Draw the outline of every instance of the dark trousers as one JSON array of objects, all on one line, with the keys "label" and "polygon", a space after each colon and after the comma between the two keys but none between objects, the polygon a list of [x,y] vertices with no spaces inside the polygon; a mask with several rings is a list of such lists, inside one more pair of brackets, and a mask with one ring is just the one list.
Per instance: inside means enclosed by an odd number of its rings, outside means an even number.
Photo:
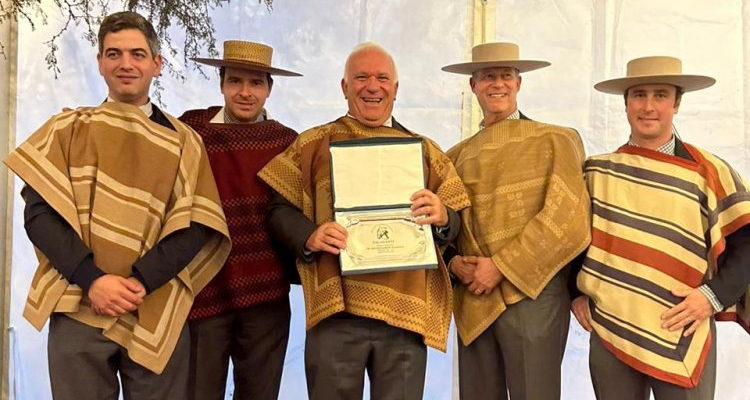
[{"label": "dark trousers", "polygon": [[507,400],[509,391],[512,400],[552,400],[560,398],[561,366],[568,332],[570,316],[570,299],[566,288],[565,273],[556,275],[535,300],[527,298],[510,306],[490,327],[468,346],[459,343],[459,388],[461,400]]},{"label": "dark trousers", "polygon": [[233,400],[277,400],[279,391],[289,334],[290,318],[290,307],[288,297],[282,300],[265,303],[216,316],[190,322],[191,346],[190,379],[190,399],[199,400],[223,400],[225,396],[228,368],[230,357],[233,365],[233,375],[235,387]]},{"label": "dark trousers", "polygon": [[589,364],[595,393],[597,400],[649,400],[651,390],[656,400],[714,400],[716,373],[716,333],[715,324],[712,318],[710,323],[713,341],[711,345],[702,376],[697,387],[692,389],[682,387],[656,379],[633,369],[618,359],[604,347],[599,337],[592,332],[590,340],[590,349]]},{"label": "dark trousers", "polygon": [[161,374],[156,374],[131,360],[124,348],[104,337],[100,329],[88,326],[59,313],[53,313],[50,319],[48,343],[49,371],[53,398],[57,400],[117,400],[119,394],[118,371],[122,385],[123,396],[125,400],[185,400],[187,396],[187,388],[189,353],[189,334],[187,326],[183,328],[174,352],[165,369]]},{"label": "dark trousers", "polygon": [[422,400],[424,386],[426,363],[426,348],[423,343],[421,335],[388,325],[382,321],[345,314],[338,314],[320,322],[306,333],[305,365],[309,400],[362,400],[365,370],[370,378],[371,400]]}]

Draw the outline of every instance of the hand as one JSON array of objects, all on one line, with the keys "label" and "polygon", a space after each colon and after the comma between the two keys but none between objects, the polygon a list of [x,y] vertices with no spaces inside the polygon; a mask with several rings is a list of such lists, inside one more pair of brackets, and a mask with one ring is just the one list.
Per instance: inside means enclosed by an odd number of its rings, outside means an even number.
[{"label": "hand", "polygon": [[346,248],[346,242],[348,235],[346,229],[336,222],[326,222],[318,227],[310,236],[305,243],[305,247],[308,251],[315,252],[324,251],[335,255],[339,254],[341,250]]},{"label": "hand", "polygon": [[591,332],[592,328],[591,322],[592,320],[591,314],[589,306],[589,297],[585,295],[581,295],[574,299],[571,303],[571,309],[575,317],[578,322],[587,332]]},{"label": "hand", "polygon": [[488,294],[502,281],[503,276],[499,269],[495,265],[490,258],[484,257],[476,257],[476,268],[474,271],[474,276],[473,281],[469,286],[468,290],[477,295]]},{"label": "hand", "polygon": [[141,289],[136,293],[144,297],[145,297],[146,293],[146,289],[144,285],[136,278],[132,276],[126,279],[139,287]]},{"label": "hand", "polygon": [[448,215],[447,210],[438,196],[426,188],[414,193],[409,200],[412,201],[411,207],[412,217],[417,217],[424,216],[424,218],[417,218],[416,223],[420,225],[431,224],[438,227],[444,227],[448,225]]},{"label": "hand", "polygon": [[663,320],[662,327],[672,331],[682,329],[690,325],[682,335],[686,337],[695,331],[702,321],[711,316],[714,311],[710,302],[702,292],[696,288],[678,288],[671,291],[673,295],[684,298],[680,303],[663,313],[661,319]]},{"label": "hand", "polygon": [[88,296],[91,301],[92,307],[97,314],[117,317],[133,311],[143,302],[143,298],[145,294],[145,290],[140,283],[135,283],[123,277],[116,275],[108,274],[95,279],[88,291]]},{"label": "hand", "polygon": [[461,283],[468,285],[472,283],[474,278],[474,272],[476,268],[476,261],[477,257],[473,256],[463,256],[457,255],[451,259],[448,266],[450,272],[458,278]]}]

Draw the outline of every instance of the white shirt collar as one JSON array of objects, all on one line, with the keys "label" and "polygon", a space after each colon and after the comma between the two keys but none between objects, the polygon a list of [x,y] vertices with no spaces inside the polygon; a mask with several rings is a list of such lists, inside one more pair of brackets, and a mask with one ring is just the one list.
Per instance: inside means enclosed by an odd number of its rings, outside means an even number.
[{"label": "white shirt collar", "polygon": [[[149,98],[149,101],[145,104],[141,106],[137,106],[144,112],[149,119],[153,113],[153,106]],[[108,96],[107,98],[107,102],[115,102],[117,101]]]},{"label": "white shirt collar", "polygon": [[[393,128],[393,120],[392,116],[388,116],[390,117],[385,121],[384,122],[382,126],[389,127]],[[352,118],[356,119],[354,116],[347,112],[346,116]]]},{"label": "white shirt collar", "polygon": [[[226,117],[225,107],[221,107],[220,111],[208,122],[213,124],[234,123],[227,121],[227,115]],[[255,123],[264,121],[270,119],[270,116],[266,109],[264,108],[255,120],[250,123]]]},{"label": "white shirt collar", "polygon": [[[507,117],[506,116],[505,120],[515,120],[520,119],[520,113],[519,109],[517,109]],[[482,120],[479,124],[479,130],[481,130],[485,128],[484,120]]]}]

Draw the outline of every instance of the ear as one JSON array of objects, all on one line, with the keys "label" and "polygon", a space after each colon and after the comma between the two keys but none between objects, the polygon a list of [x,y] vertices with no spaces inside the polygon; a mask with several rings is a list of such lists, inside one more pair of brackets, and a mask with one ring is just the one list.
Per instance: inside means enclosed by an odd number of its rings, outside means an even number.
[{"label": "ear", "polygon": [[675,101],[674,112],[674,114],[677,114],[679,110],[679,108],[681,104],[681,99],[679,99]]},{"label": "ear", "polygon": [[104,76],[102,61],[102,56],[101,54],[97,54],[96,59],[97,57],[98,70],[99,68],[100,75]]},{"label": "ear", "polygon": [[470,82],[469,80],[470,87],[473,93],[476,85],[476,81],[473,76],[471,77],[470,78]]},{"label": "ear", "polygon": [[344,78],[342,78],[341,81],[341,88],[344,95],[345,99],[349,99],[347,97],[347,86],[348,86]]},{"label": "ear", "polygon": [[517,76],[517,81],[518,91],[520,91],[521,87],[522,80],[522,76],[520,75]]},{"label": "ear", "polygon": [[153,76],[156,77],[160,76],[161,74],[162,62],[162,58],[160,54],[155,56],[154,59],[154,63]]},{"label": "ear", "polygon": [[393,99],[395,103],[397,93],[398,91],[399,83],[397,80],[395,84],[394,83],[393,98]]}]

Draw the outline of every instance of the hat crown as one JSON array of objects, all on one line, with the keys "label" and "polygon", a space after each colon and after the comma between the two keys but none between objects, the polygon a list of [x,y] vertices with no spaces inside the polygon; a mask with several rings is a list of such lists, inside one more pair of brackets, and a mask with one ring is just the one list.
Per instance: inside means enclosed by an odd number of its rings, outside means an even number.
[{"label": "hat crown", "polygon": [[449,65],[441,68],[447,72],[471,75],[480,70],[486,68],[503,68],[501,67],[513,68],[522,73],[549,66],[551,64],[547,61],[529,60],[524,60],[520,59],[520,53],[518,44],[507,42],[493,42],[476,45],[472,49],[472,61]]},{"label": "hat crown", "polygon": [[682,75],[682,63],[680,59],[666,56],[653,56],[634,59],[628,62],[627,67],[627,77],[653,76],[660,75]]},{"label": "hat crown", "polygon": [[262,44],[253,42],[230,40],[224,42],[224,48],[223,59],[229,61],[251,63],[270,67],[271,65],[273,49],[269,46]]},{"label": "hat crown", "polygon": [[515,61],[519,60],[519,48],[517,44],[505,42],[497,42],[493,43],[487,43],[474,46],[472,50],[472,62],[482,62],[505,61]]},{"label": "hat crown", "polygon": [[716,82],[714,78],[708,76],[687,74],[682,74],[682,61],[678,58],[667,56],[650,56],[631,60],[627,64],[625,77],[610,79],[597,83],[594,87],[599,91],[612,94],[625,94],[629,88],[637,85],[652,84],[666,84],[679,87],[685,92],[699,90],[711,86]]}]

